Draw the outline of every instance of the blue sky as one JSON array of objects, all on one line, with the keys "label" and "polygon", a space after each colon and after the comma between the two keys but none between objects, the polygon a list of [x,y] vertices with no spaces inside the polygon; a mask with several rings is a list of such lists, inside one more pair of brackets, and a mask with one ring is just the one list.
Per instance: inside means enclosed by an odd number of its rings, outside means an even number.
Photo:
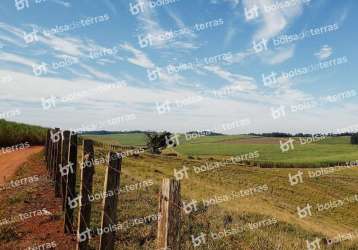
[{"label": "blue sky", "polygon": [[[269,0],[165,0],[163,6],[157,6],[161,1],[142,1],[139,6],[137,1],[105,0],[98,1],[82,0],[29,0],[28,5],[16,0],[7,0],[0,3],[0,115],[10,120],[49,126],[75,129],[93,126],[98,129],[118,130],[144,129],[181,131],[222,128],[224,124],[239,124],[225,133],[269,132],[273,131],[296,132],[312,132],[333,131],[358,124],[357,111],[357,98],[358,92],[356,80],[358,35],[356,31],[358,3],[353,0],[340,1],[308,0],[277,1]],[[275,81],[264,82],[263,78],[275,74]],[[284,112],[278,118],[273,112],[283,107]],[[170,71],[168,65],[177,66],[177,72]],[[157,107],[166,108],[165,112],[160,112]],[[69,95],[76,96],[70,100],[66,99]],[[67,62],[61,68],[59,62]],[[244,119],[250,123],[241,124]],[[202,64],[194,65],[198,60]]]}]

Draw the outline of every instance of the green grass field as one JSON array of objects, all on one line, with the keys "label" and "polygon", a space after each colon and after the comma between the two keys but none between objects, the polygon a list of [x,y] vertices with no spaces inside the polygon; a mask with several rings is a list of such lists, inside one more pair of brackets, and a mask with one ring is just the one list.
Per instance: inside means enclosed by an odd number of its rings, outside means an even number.
[{"label": "green grass field", "polygon": [[[331,137],[315,142],[301,145],[299,139],[295,138],[296,142],[294,145],[294,149],[284,153],[281,151],[279,142],[280,138],[270,138],[242,135],[205,136],[194,138],[186,137],[182,134],[179,138],[180,143],[174,150],[184,156],[192,156],[208,158],[211,157],[226,158],[231,156],[235,156],[258,151],[261,156],[253,161],[260,163],[264,166],[271,163],[278,167],[290,167],[294,165],[298,167],[316,167],[339,164],[343,164],[347,161],[353,161],[358,160],[358,145],[350,145],[350,139],[348,136],[344,137]],[[101,136],[89,136],[89,138],[106,143],[112,144],[131,145],[145,145],[145,134],[137,134],[120,134]],[[288,140],[284,138],[281,140]]]},{"label": "green grass field", "polygon": [[138,146],[145,145],[145,135],[142,133],[130,133],[126,134],[121,134],[101,135],[84,135],[83,137],[107,144],[118,145],[134,146]]}]

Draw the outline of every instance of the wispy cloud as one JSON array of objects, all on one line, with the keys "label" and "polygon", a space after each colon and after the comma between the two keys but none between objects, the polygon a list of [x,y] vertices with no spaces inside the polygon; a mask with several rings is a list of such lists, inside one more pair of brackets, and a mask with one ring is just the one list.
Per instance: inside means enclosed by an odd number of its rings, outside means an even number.
[{"label": "wispy cloud", "polygon": [[295,52],[295,46],[291,46],[287,48],[281,48],[274,51],[271,50],[266,52],[262,54],[262,60],[267,63],[273,65],[282,63],[293,57]]},{"label": "wispy cloud", "polygon": [[320,60],[323,60],[328,58],[332,55],[333,51],[333,49],[327,45],[323,45],[320,50],[320,51],[315,53],[314,55]]},{"label": "wispy cloud", "polygon": [[86,64],[80,63],[79,65],[84,69],[91,75],[95,77],[95,79],[98,79],[110,81],[117,81],[117,78],[116,78],[111,75],[107,73],[102,72]]},{"label": "wispy cloud", "polygon": [[[157,49],[168,49],[172,48],[191,49],[196,49],[200,46],[194,42],[197,37],[196,33],[191,32],[185,32],[185,34],[182,34],[174,39],[157,39],[161,36],[168,33],[169,31],[162,27],[159,20],[156,15],[155,8],[148,8],[142,12],[137,15],[137,19],[139,22],[138,26],[139,30],[142,34],[138,35],[151,35],[152,39],[152,46]],[[166,12],[168,16],[170,16],[178,28],[178,29],[182,29],[189,30],[183,21],[179,17],[178,15],[171,11],[167,10]],[[144,0],[146,6],[148,6],[150,0]]]},{"label": "wispy cloud", "polygon": [[18,47],[25,48],[26,46],[24,39],[24,30],[21,29],[17,27],[6,24],[7,23],[0,22],[0,41],[4,44],[11,45],[9,46],[14,46]]},{"label": "wispy cloud", "polygon": [[36,62],[37,61],[33,60],[26,58],[26,57],[15,54],[14,53],[0,52],[0,61],[2,61],[4,63],[13,63],[18,64],[32,68],[32,64],[33,66]]},{"label": "wispy cloud", "polygon": [[224,2],[230,3],[233,8],[235,8],[239,6],[240,2],[240,0],[211,0],[209,1],[213,4],[218,4]]},{"label": "wispy cloud", "polygon": [[[24,37],[25,31],[18,27],[11,26],[6,24],[0,23],[0,31],[2,31],[0,38],[6,44],[10,44],[14,47],[25,49],[25,51],[20,50],[16,53],[12,52],[1,52],[0,61],[26,67],[27,69],[23,71],[33,75],[33,66],[45,63],[50,66],[55,62],[57,63],[64,60],[65,57],[70,57],[79,62],[69,67],[62,67],[57,70],[47,67],[47,73],[51,74],[55,77],[64,77],[64,74],[58,74],[58,70],[65,72],[69,72],[71,77],[93,79],[99,79],[109,81],[117,81],[116,77],[95,67],[97,61],[103,59],[102,63],[109,63],[109,61],[105,61],[106,58],[98,58],[94,60],[90,57],[91,50],[100,50],[106,49],[94,41],[86,38],[80,38],[63,34],[59,35],[53,35],[45,36],[40,33],[42,32],[36,32],[36,39],[31,44],[26,44]],[[31,30],[41,30],[42,28],[37,25],[27,24],[26,26],[31,28]],[[111,56],[111,62],[119,61],[124,59],[117,55]],[[44,59],[43,55],[47,55]]]},{"label": "wispy cloud", "polygon": [[71,7],[71,3],[61,0],[50,0],[50,1],[63,6],[67,8]]},{"label": "wispy cloud", "polygon": [[260,14],[257,22],[260,24],[260,27],[256,33],[255,32],[254,39],[256,40],[263,39],[261,38],[269,39],[275,36],[281,32],[292,22],[294,18],[302,14],[304,6],[304,2],[297,1],[287,7],[283,10],[278,10],[266,11],[266,8],[274,5],[276,1],[270,0],[243,0],[244,8],[250,9],[254,6],[257,6]]},{"label": "wispy cloud", "polygon": [[241,75],[232,73],[226,70],[225,70],[219,66],[214,65],[212,66],[205,66],[204,68],[208,71],[225,80],[230,83],[230,87],[234,88],[239,91],[249,91],[257,89],[257,87],[255,83],[255,80],[251,77]]},{"label": "wispy cloud", "polygon": [[135,65],[145,68],[154,68],[155,66],[155,65],[148,57],[145,53],[140,50],[135,48],[131,45],[129,43],[125,43],[120,45],[120,48],[124,49],[124,50],[129,52],[135,57],[131,57],[127,58],[128,62],[129,62]]}]

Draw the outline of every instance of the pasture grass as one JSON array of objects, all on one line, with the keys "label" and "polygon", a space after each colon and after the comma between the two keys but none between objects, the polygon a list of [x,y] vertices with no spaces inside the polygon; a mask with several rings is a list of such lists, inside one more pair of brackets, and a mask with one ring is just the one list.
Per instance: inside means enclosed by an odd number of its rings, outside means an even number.
[{"label": "pasture grass", "polygon": [[120,134],[100,135],[83,135],[82,137],[107,144],[117,145],[136,146],[140,146],[145,145],[145,134],[143,133],[130,133],[126,134]]},{"label": "pasture grass", "polygon": [[[182,201],[198,200],[200,207],[199,211],[188,215],[182,214],[182,249],[194,249],[191,240],[191,235],[197,236],[202,232],[208,234],[207,244],[195,249],[306,249],[306,239],[313,240],[317,237],[332,237],[342,233],[353,232],[358,226],[358,219],[355,215],[358,211],[357,204],[346,204],[342,207],[335,208],[319,212],[317,208],[318,204],[322,204],[356,194],[358,189],[358,169],[348,169],[318,178],[308,178],[308,172],[315,169],[301,169],[304,173],[304,183],[296,186],[291,186],[288,181],[288,173],[296,174],[299,169],[265,169],[236,165],[230,165],[226,167],[197,174],[192,168],[205,164],[207,160],[192,160],[182,157],[159,156],[146,153],[136,157],[123,158],[121,181],[121,187],[139,182],[151,180],[154,184],[144,189],[121,193],[117,210],[120,222],[141,218],[158,213],[158,193],[163,178],[173,178],[174,169],[180,170],[185,164],[189,169],[188,178],[182,180]],[[137,225],[118,232],[116,249],[155,249],[155,242],[157,226],[157,220],[149,223]],[[203,201],[213,197],[227,195],[234,191],[238,191],[265,184],[269,187],[267,192],[255,194],[244,198],[235,199],[205,207]],[[227,229],[234,228],[271,218],[277,218],[277,223],[214,240],[209,236]],[[96,166],[94,181],[94,192],[102,192],[106,165]],[[102,200],[93,203],[92,212],[92,230],[100,227]],[[304,207],[308,202],[314,207],[313,216],[305,219],[299,219],[297,215],[297,206]],[[322,246],[321,249],[352,250],[358,247],[357,241],[350,241],[332,246]],[[108,152],[101,148],[96,148],[95,152],[96,157],[105,156]],[[98,235],[91,242],[92,247],[97,246],[99,239]]]}]

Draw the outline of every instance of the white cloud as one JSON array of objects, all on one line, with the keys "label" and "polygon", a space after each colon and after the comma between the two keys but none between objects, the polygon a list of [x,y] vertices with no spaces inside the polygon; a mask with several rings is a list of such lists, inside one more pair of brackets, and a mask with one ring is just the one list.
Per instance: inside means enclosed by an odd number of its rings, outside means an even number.
[{"label": "white cloud", "polygon": [[104,73],[88,65],[82,63],[78,64],[90,74],[96,78],[104,80],[113,81],[117,81],[117,79],[111,75],[106,73]]},{"label": "white cloud", "polygon": [[[154,62],[152,62],[150,58],[143,52],[140,50],[135,48],[131,45],[129,43],[125,43],[120,45],[120,48],[131,53],[134,57],[130,57],[126,59],[128,62],[146,69],[146,70],[155,69],[157,68]],[[159,75],[159,79],[165,84],[169,83],[170,84],[181,84],[179,83],[185,79],[182,76],[177,73],[169,73],[162,69]]]},{"label": "white cloud", "polygon": [[32,67],[32,65],[36,64],[36,61],[34,60],[29,59],[25,57],[18,55],[4,52],[0,52],[0,60],[6,63],[14,63],[30,67],[31,69]]},{"label": "white cloud", "polygon": [[320,50],[320,51],[315,53],[314,55],[320,60],[323,60],[328,58],[332,55],[333,51],[333,49],[327,45],[323,45]]},{"label": "white cloud", "polygon": [[129,43],[125,43],[120,45],[120,48],[124,49],[126,51],[130,52],[135,57],[131,57],[127,59],[128,61],[129,62],[138,66],[145,68],[154,68],[155,66],[155,64],[149,59],[145,53],[140,50],[135,48],[131,45]]},{"label": "white cloud", "polygon": [[[167,49],[171,48],[182,49],[196,49],[200,46],[194,41],[197,37],[196,33],[190,32],[186,32],[185,34],[181,34],[180,37],[176,37],[173,39],[158,39],[158,37],[165,37],[165,34],[168,34],[169,31],[164,29],[161,25],[156,15],[154,8],[146,8],[146,10],[142,12],[137,15],[137,19],[139,22],[138,26],[139,30],[142,34],[138,34],[145,36],[150,34],[152,38],[152,42],[151,46],[157,49]],[[173,19],[179,29],[183,29],[187,27],[184,22],[180,19],[178,15],[168,10],[167,9],[167,14]],[[144,0],[146,6],[148,6],[150,0]]]},{"label": "white cloud", "polygon": [[237,32],[237,27],[236,27],[231,24],[230,25],[227,30],[226,33],[224,40],[224,46],[228,46],[231,42],[235,36]]},{"label": "white cloud", "polygon": [[[273,131],[294,132],[320,132],[324,129],[333,131],[337,128],[342,128],[348,125],[357,123],[353,112],[346,112],[347,106],[336,106],[330,109],[320,108],[294,113],[288,113],[286,117],[274,121],[271,115],[270,107],[276,107],[280,105],[288,105],[308,97],[300,91],[287,88],[278,90],[270,96],[257,93],[246,93],[234,99],[229,99],[205,97],[200,102],[180,108],[175,107],[175,101],[184,100],[199,93],[175,88],[168,90],[155,88],[133,87],[129,85],[118,89],[111,89],[100,95],[89,96],[69,103],[57,103],[56,108],[46,111],[41,107],[41,98],[47,98],[51,96],[62,97],[80,91],[88,90],[103,86],[104,82],[82,79],[77,79],[76,81],[53,78],[40,78],[16,72],[0,70],[0,75],[10,75],[15,79],[14,83],[5,85],[0,88],[0,95],[2,99],[0,107],[0,112],[9,110],[7,103],[11,103],[11,108],[21,108],[22,115],[13,118],[17,121],[37,124],[45,126],[60,127],[64,129],[79,128],[86,124],[93,124],[126,114],[135,114],[137,119],[130,122],[102,128],[112,130],[136,129],[149,130],[166,130],[183,132],[195,129],[209,129],[219,124],[246,118],[250,118],[252,122],[248,127],[235,129],[227,132],[234,133],[265,132]],[[155,102],[161,103],[167,100],[173,103],[171,112],[161,115],[157,115]],[[357,110],[356,106],[352,106],[351,110]]]},{"label": "white cloud", "polygon": [[227,2],[230,3],[233,8],[235,8],[239,6],[240,2],[240,0],[211,0],[209,1],[213,4],[218,4],[223,2]]},{"label": "white cloud", "polygon": [[24,38],[24,32],[22,29],[9,25],[5,23],[0,22],[0,42],[1,40],[4,44],[8,43],[10,45],[18,47],[25,48],[26,46]]},{"label": "white cloud", "polygon": [[70,8],[71,7],[71,3],[61,0],[50,0],[53,2],[63,6],[67,8]]},{"label": "white cloud", "polygon": [[274,51],[267,51],[267,53],[263,53],[261,57],[263,61],[271,65],[280,64],[286,61],[294,56],[295,48],[294,46],[289,46],[291,47],[278,49]]},{"label": "white cloud", "polygon": [[240,52],[232,54],[233,55],[229,58],[227,60],[228,63],[231,64],[241,63],[248,59],[252,56],[257,54],[253,49],[249,49],[243,52]]},{"label": "white cloud", "polygon": [[256,5],[259,9],[259,17],[258,22],[261,26],[254,36],[254,40],[259,40],[264,38],[269,39],[277,35],[285,29],[290,23],[293,19],[301,14],[303,10],[304,3],[300,1],[296,1],[288,7],[283,8],[285,9],[279,10],[265,11],[265,8],[269,7],[274,5],[276,1],[270,0],[243,0],[244,8],[250,9]]},{"label": "white cloud", "polygon": [[215,66],[206,66],[203,68],[210,72],[225,80],[229,82],[231,86],[230,87],[235,89],[239,91],[248,91],[257,89],[257,87],[254,82],[256,81],[251,77],[235,74],[225,70],[219,66],[213,65]]},{"label": "white cloud", "polygon": [[[63,61],[63,58],[69,56],[78,61],[82,60],[80,63],[76,63],[72,66],[63,68],[65,70],[73,74],[71,75],[78,78],[87,78],[91,79],[96,78],[111,81],[115,81],[118,79],[109,74],[97,69],[92,66],[95,62],[106,63],[112,63],[123,60],[123,58],[115,54],[111,58],[111,60],[100,57],[93,61],[90,55],[92,50],[99,51],[106,49],[98,44],[94,41],[89,39],[84,39],[73,37],[63,34],[61,36],[55,35],[45,36],[40,33],[42,32],[37,32],[35,44],[26,45],[27,49],[21,56],[21,49],[18,54],[13,53],[1,52],[0,61],[7,63],[12,63],[30,67],[31,71],[34,64],[40,64],[43,62],[50,64],[56,62]],[[24,30],[0,22],[0,29],[4,34],[0,39],[11,42],[11,45],[16,48],[25,45],[24,37]],[[36,25],[28,24],[31,29],[40,31],[42,28]],[[55,72],[49,68],[48,72],[57,75],[58,77],[62,77],[62,75]],[[38,57],[42,55],[47,55],[46,59]],[[42,49],[37,49],[40,45]]]}]

